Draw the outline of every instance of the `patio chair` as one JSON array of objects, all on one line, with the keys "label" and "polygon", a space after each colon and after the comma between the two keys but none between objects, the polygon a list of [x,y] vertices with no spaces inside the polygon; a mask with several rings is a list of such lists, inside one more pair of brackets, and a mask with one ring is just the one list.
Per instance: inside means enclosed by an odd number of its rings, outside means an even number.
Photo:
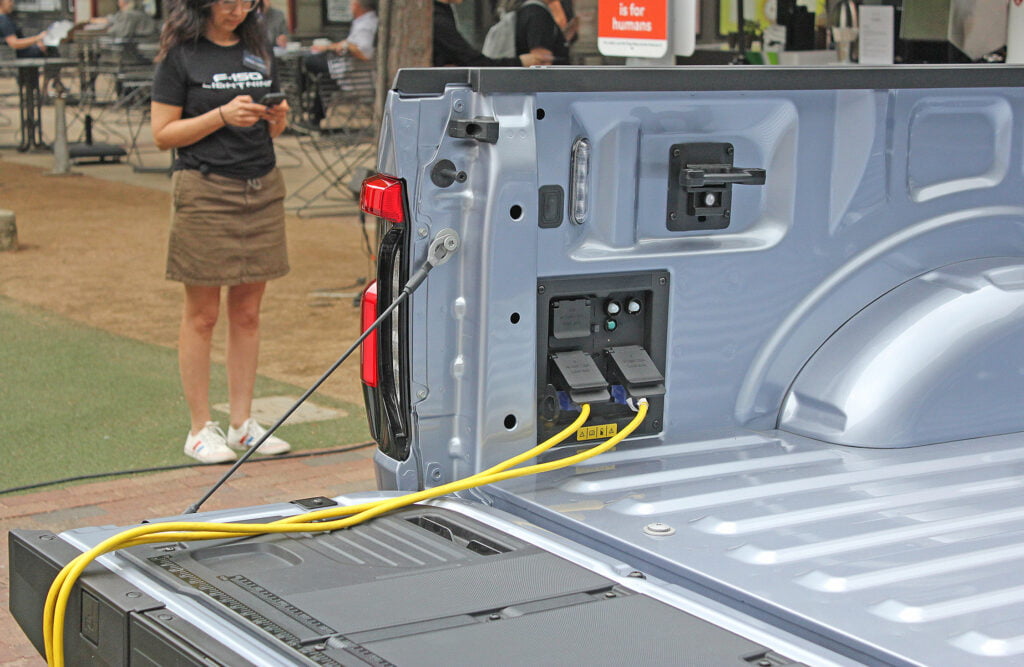
[{"label": "patio chair", "polygon": [[[372,166],[376,155],[376,128],[373,114],[375,94],[375,63],[345,58],[344,75],[340,78],[324,74],[313,76],[306,82],[305,91],[318,93],[323,104],[325,116],[319,127],[310,125],[297,127],[298,143],[307,161],[313,168],[313,175],[291,193],[286,201],[286,207],[303,217],[329,214],[355,208],[355,199],[350,182],[367,166]],[[302,104],[308,112],[311,97],[308,94]],[[336,73],[342,68],[336,67],[331,70]]]}]

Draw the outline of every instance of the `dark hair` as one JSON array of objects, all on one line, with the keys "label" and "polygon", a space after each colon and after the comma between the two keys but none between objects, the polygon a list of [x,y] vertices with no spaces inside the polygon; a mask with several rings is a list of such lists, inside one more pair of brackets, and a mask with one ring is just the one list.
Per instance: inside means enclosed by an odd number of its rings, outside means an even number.
[{"label": "dark hair", "polygon": [[[186,43],[195,43],[205,35],[207,24],[210,17],[212,0],[170,0],[168,14],[164,22],[160,36],[160,48],[155,60],[160,62],[173,47]],[[261,57],[266,61],[268,56],[262,12],[254,10],[248,13],[243,21],[235,30],[244,48],[250,52]]]},{"label": "dark hair", "polygon": [[356,0],[359,5],[364,9],[368,11],[372,11],[376,12],[378,9],[378,5],[377,0]]}]

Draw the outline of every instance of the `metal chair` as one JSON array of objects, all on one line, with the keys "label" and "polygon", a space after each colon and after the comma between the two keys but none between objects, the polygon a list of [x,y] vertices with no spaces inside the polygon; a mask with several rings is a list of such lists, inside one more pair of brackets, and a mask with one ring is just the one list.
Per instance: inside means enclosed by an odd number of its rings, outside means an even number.
[{"label": "metal chair", "polygon": [[285,206],[301,217],[312,217],[351,208],[356,204],[350,182],[375,161],[377,128],[374,124],[375,66],[373,62],[364,62],[349,58],[338,58],[343,61],[344,67],[332,66],[332,73],[344,72],[340,78],[330,75],[310,75],[304,88],[307,94],[301,105],[307,113],[311,105],[311,93],[317,93],[322,101],[325,115],[319,126],[297,124],[298,144],[315,172],[307,181],[291,192]]}]

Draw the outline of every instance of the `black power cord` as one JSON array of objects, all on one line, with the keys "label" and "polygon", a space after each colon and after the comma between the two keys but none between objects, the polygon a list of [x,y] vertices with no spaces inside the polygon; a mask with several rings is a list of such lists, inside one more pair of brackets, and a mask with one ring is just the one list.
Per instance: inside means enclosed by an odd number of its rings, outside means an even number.
[{"label": "black power cord", "polygon": [[[31,484],[22,486],[0,489],[0,496],[8,494],[48,487],[67,483],[138,474],[193,468],[213,467],[223,465],[219,463],[187,463],[135,469],[130,469],[81,475]],[[374,446],[376,442],[365,442],[357,445],[305,452],[300,452],[257,459],[256,462],[271,462],[291,459],[306,458],[355,451]]]}]

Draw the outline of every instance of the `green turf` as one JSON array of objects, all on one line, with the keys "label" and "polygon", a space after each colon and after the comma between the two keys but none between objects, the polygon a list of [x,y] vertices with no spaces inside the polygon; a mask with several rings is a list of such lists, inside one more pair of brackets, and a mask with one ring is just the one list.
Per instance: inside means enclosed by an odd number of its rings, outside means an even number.
[{"label": "green turf", "polygon": [[[110,334],[6,299],[0,299],[0,430],[3,461],[0,465],[0,490],[71,476],[191,462],[181,451],[189,420],[178,377],[176,351]],[[293,444],[293,450],[318,449],[366,442],[369,438],[363,408],[315,394],[310,400],[320,406],[343,409],[349,416],[329,421],[283,425],[278,434]],[[300,396],[305,389],[259,376],[255,396]],[[214,365],[211,383],[211,403],[227,402],[226,376],[222,365]],[[213,414],[226,426],[226,415]]]}]

